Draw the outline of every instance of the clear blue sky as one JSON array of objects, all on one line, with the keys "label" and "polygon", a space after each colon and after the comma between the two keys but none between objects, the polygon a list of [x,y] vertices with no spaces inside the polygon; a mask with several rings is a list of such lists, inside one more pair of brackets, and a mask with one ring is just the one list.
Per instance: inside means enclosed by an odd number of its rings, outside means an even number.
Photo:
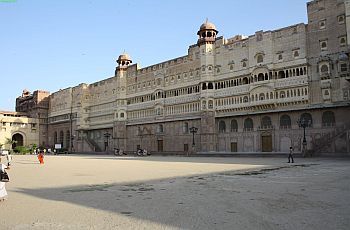
[{"label": "clear blue sky", "polygon": [[260,30],[272,30],[300,23],[307,23],[306,0],[222,0],[218,1],[198,0],[178,0],[174,1],[162,0],[55,0],[0,0],[0,77],[1,81],[0,102],[0,110],[15,111],[15,100],[25,88],[32,92],[39,89],[53,92],[82,83],[92,83],[113,76],[116,64],[115,60],[125,50],[132,58],[134,63],[138,63],[143,67],[161,62],[187,54],[188,46],[196,43],[199,26],[208,18],[210,22],[214,23],[219,31],[219,35],[228,38],[238,34],[251,35]]}]

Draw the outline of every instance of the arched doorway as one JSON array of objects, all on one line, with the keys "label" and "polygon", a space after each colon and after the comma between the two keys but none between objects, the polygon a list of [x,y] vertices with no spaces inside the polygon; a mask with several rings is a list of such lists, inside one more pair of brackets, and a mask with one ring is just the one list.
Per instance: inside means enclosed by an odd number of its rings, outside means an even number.
[{"label": "arched doorway", "polygon": [[14,141],[14,143],[12,145],[12,149],[14,149],[18,146],[22,146],[24,145],[24,141],[22,140],[24,140],[23,135],[22,135],[18,133],[14,134],[12,137],[12,141]]}]

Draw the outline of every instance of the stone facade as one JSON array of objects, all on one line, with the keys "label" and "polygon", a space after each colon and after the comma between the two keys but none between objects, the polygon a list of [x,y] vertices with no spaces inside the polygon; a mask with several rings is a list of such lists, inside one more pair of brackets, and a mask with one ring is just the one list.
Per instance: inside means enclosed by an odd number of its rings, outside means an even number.
[{"label": "stone facade", "polygon": [[[39,141],[39,126],[38,128],[39,120],[37,119],[28,117],[25,113],[15,112],[10,112],[0,111],[0,123],[1,127],[0,132],[0,144],[6,149],[11,149],[16,146],[29,146],[33,144],[38,145]],[[7,143],[7,139],[18,141],[13,146],[9,146]]]},{"label": "stone facade", "polygon": [[36,119],[38,122],[38,126],[39,138],[36,144],[42,147],[46,147],[48,144],[48,125],[47,121],[48,113],[49,102],[49,98],[50,92],[38,90],[31,93],[27,90],[23,90],[22,95],[16,98],[16,112],[25,113],[30,118]]},{"label": "stone facade", "polygon": [[[291,145],[298,151],[302,151],[303,129],[299,127],[298,120],[307,122],[306,132],[307,148],[317,153],[326,152],[350,153],[349,135],[349,120],[345,115],[350,112],[349,53],[349,2],[340,0],[315,0],[307,3],[308,17],[308,24],[302,23],[271,31],[259,31],[247,37],[240,35],[227,39],[217,36],[219,32],[213,23],[204,22],[197,33],[198,39],[197,43],[189,47],[187,55],[143,68],[134,63],[128,54],[119,55],[115,76],[92,84],[82,84],[53,93],[49,97],[47,142],[51,147],[56,143],[62,143],[64,148],[74,151],[109,151],[118,148],[133,152],[139,147],[145,148],[152,152],[187,153],[200,152],[287,152]],[[196,134],[191,133],[191,127],[199,128]]]}]

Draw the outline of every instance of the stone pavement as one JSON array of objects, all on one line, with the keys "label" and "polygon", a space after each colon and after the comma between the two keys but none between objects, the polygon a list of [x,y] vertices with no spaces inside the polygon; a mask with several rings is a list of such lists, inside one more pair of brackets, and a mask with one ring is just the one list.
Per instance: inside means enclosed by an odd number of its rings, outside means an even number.
[{"label": "stone pavement", "polygon": [[0,229],[215,229],[347,229],[350,224],[350,158],[297,158],[295,164],[286,164],[287,158],[255,157],[245,157],[241,158],[229,157],[222,158],[212,157],[143,157],[82,156],[60,155],[45,157],[45,165],[39,165],[35,156],[15,156],[13,166],[9,172],[12,181],[6,185],[9,195],[8,200],[0,204]]}]

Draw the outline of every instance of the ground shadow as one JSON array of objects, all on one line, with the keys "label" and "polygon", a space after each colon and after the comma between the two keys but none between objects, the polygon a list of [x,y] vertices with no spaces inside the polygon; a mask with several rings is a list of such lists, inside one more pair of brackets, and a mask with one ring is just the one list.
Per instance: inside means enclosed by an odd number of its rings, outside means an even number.
[{"label": "ground shadow", "polygon": [[[244,184],[240,179],[247,176],[257,178],[266,178],[267,175],[287,170],[291,170],[299,168],[305,168],[311,166],[306,164],[300,165],[288,165],[281,167],[271,167],[267,169],[256,169],[240,171],[232,171],[221,173],[214,173],[201,175],[180,177],[167,179],[144,181],[136,183],[108,183],[66,187],[32,189],[23,188],[16,191],[18,192],[49,200],[53,200],[66,202],[101,210],[107,211],[150,221],[170,226],[186,229],[232,229],[232,224],[235,220],[244,219],[250,212],[238,205],[237,200],[245,200],[252,202],[253,193],[252,188]],[[255,228],[259,228],[259,220],[254,223],[247,222],[247,226]],[[269,191],[262,191],[258,188],[256,192],[269,193]]]}]

